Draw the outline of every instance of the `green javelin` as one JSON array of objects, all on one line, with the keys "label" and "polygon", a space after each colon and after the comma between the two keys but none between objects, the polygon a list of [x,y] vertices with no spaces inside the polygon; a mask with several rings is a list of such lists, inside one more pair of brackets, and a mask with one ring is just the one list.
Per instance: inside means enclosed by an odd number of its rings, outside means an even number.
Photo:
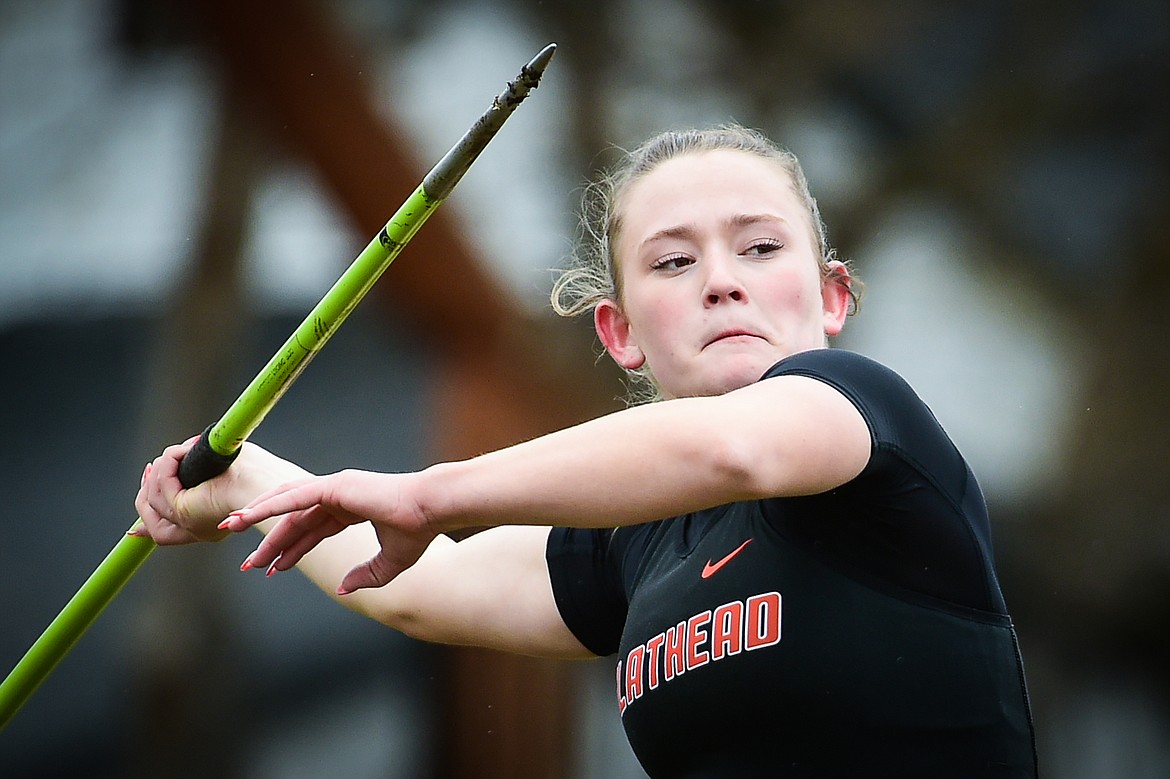
[{"label": "green javelin", "polygon": [[[552,43],[540,51],[493,101],[491,106],[436,165],[375,238],[365,248],[215,425],[209,426],[181,465],[180,480],[189,488],[225,471],[248,437],[434,211],[441,204],[508,117],[538,83],[556,48]],[[151,539],[124,536],[96,569],[0,685],[0,730],[5,726],[157,547]]]}]

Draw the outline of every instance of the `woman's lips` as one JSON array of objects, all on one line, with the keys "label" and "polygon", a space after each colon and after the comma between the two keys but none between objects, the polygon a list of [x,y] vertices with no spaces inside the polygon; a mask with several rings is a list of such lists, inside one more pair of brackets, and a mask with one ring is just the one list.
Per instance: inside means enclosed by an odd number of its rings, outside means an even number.
[{"label": "woman's lips", "polygon": [[721,333],[707,342],[706,347],[718,342],[731,341],[745,341],[748,339],[757,339],[761,337],[747,330],[729,330]]}]

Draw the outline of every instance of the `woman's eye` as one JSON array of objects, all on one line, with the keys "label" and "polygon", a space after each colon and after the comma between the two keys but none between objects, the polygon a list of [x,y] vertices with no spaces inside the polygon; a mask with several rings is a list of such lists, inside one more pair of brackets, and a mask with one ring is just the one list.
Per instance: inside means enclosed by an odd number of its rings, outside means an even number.
[{"label": "woman's eye", "polygon": [[679,270],[693,263],[693,259],[685,255],[671,255],[659,259],[652,263],[651,268],[654,270]]},{"label": "woman's eye", "polygon": [[770,254],[783,248],[783,244],[777,241],[769,240],[760,241],[749,246],[745,252],[745,254],[757,256],[764,256]]}]

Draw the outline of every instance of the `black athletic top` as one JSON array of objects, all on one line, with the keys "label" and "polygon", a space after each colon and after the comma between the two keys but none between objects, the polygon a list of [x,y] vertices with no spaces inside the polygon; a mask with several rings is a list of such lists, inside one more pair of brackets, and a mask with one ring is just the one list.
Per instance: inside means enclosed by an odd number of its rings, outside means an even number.
[{"label": "black athletic top", "polygon": [[617,703],[632,749],[652,777],[1032,777],[1037,775],[1032,724],[1017,641],[994,571],[986,506],[974,475],[924,403],[896,373],[865,357],[839,349],[821,349],[792,355],[772,367],[763,378],[801,374],[826,382],[851,399],[866,421],[873,439],[870,461],[857,478],[825,494],[735,503],[655,522],[603,530],[553,528],[546,552],[556,603],[566,624],[587,649],[599,655],[617,654]]}]

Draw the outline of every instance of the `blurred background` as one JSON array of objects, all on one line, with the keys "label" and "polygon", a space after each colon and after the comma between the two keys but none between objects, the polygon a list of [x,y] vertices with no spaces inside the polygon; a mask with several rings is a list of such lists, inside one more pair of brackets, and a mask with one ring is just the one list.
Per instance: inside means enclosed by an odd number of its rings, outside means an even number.
[{"label": "blurred background", "polygon": [[[1170,5],[1156,0],[1077,0],[1061,3],[648,1],[296,0],[274,3],[215,0],[5,0],[0,3],[0,612],[0,672],[7,674],[130,525],[141,467],[163,447],[213,423],[431,167],[532,55],[554,40],[560,48],[541,85],[252,439],[313,469],[409,469],[486,450],[620,407],[621,378],[598,354],[588,322],[553,321],[546,300],[554,273],[571,251],[581,184],[623,148],[660,129],[735,121],[761,129],[801,157],[838,249],[868,284],[866,303],[837,344],[888,362],[919,390],[973,464],[992,507],[1000,574],[1024,650],[1044,776],[1066,779],[1170,777],[1170,333],[1167,172],[1170,166]],[[609,660],[564,665],[417,643],[353,616],[293,574],[269,580],[236,572],[254,537],[156,552],[0,736],[0,772],[6,776],[437,777],[642,777],[620,731]]]}]

